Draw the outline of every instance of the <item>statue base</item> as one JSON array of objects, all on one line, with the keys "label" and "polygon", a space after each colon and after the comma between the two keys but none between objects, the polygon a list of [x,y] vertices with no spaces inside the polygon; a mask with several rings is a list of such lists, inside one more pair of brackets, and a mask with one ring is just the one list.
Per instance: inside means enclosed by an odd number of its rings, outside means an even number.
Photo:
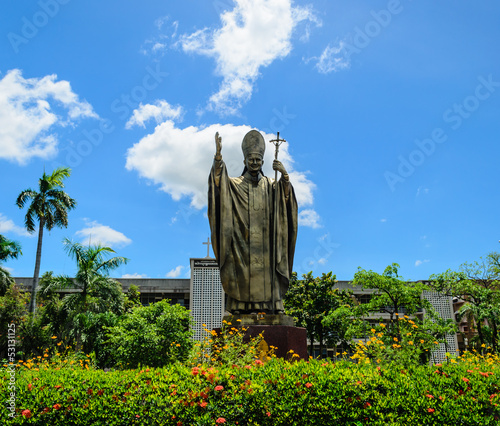
[{"label": "statue base", "polygon": [[[263,333],[264,342],[261,345],[263,357],[272,345],[275,348],[274,353],[277,357],[289,360],[308,359],[307,342],[307,333],[305,328],[295,327],[293,318],[282,314],[273,315],[269,314],[244,314],[242,315],[227,315],[223,318],[227,325],[238,328],[244,327],[246,329],[245,334],[245,338],[249,340]],[[216,329],[216,333],[220,333],[220,329]]]},{"label": "statue base", "polygon": [[236,314],[224,315],[223,320],[235,326],[265,325],[282,325],[294,327],[295,325],[293,318],[284,314],[274,314],[259,313],[255,314]]}]

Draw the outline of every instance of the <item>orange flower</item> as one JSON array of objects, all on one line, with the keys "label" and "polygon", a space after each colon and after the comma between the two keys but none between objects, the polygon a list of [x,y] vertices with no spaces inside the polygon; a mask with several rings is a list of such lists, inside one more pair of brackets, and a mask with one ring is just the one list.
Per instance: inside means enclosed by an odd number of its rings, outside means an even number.
[{"label": "orange flower", "polygon": [[26,418],[29,419],[31,416],[31,411],[28,409],[26,409],[22,411],[22,415]]},{"label": "orange flower", "polygon": [[59,410],[61,407],[61,405],[59,404],[54,404],[53,407],[55,410]]},{"label": "orange flower", "polygon": [[462,378],[463,381],[467,383],[470,381],[469,379],[464,377],[465,378]]},{"label": "orange flower", "polygon": [[435,409],[431,408],[427,408],[429,409],[427,410],[430,414],[431,413],[435,412]]},{"label": "orange flower", "polygon": [[199,405],[201,408],[205,408],[207,406],[207,402],[205,401],[203,401],[199,403]]},{"label": "orange flower", "polygon": [[226,422],[226,419],[222,417],[219,417],[216,421],[217,424],[222,424]]},{"label": "orange flower", "polygon": [[221,385],[219,385],[215,387],[214,390],[216,391],[220,391],[224,390],[224,387]]},{"label": "orange flower", "polygon": [[308,388],[310,388],[314,385],[312,383],[308,382],[304,385]]}]

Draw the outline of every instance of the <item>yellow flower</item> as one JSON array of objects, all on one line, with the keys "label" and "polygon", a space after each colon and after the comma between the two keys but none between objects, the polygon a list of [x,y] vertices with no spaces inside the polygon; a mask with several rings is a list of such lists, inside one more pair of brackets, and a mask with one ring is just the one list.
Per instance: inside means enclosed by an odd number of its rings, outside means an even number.
[{"label": "yellow flower", "polygon": [[420,343],[424,344],[422,343],[426,342],[422,339],[420,341]]},{"label": "yellow flower", "polygon": [[180,347],[181,346],[178,342],[176,345],[176,347]]},{"label": "yellow flower", "polygon": [[371,331],[373,333],[377,332],[376,331],[376,330],[372,328]]},{"label": "yellow flower", "polygon": [[53,336],[50,338],[54,339],[57,339],[57,336]]},{"label": "yellow flower", "polygon": [[393,339],[396,343],[398,340],[395,336]]},{"label": "yellow flower", "polygon": [[409,341],[408,343],[409,345],[413,345],[413,341]]},{"label": "yellow flower", "polygon": [[436,341],[434,341],[434,344],[438,345],[439,343]]},{"label": "yellow flower", "polygon": [[385,324],[381,323],[379,324],[380,326],[385,328],[387,326]]}]

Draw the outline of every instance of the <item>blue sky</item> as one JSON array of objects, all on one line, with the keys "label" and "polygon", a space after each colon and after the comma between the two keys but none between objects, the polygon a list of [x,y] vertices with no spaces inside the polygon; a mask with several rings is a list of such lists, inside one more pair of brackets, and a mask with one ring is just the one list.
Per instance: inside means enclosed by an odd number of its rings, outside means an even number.
[{"label": "blue sky", "polygon": [[[4,1],[0,23],[0,233],[21,243],[24,256],[5,264],[15,276],[32,276],[37,239],[23,230],[24,211],[15,206],[16,197],[24,188],[35,187],[42,173],[64,165],[73,169],[65,189],[79,204],[69,215],[69,227],[45,233],[41,270],[64,274],[74,274],[74,263],[63,250],[61,239],[107,244],[131,261],[116,272],[116,276],[189,277],[189,257],[205,257],[209,227],[206,215],[207,181],[215,147],[214,133],[222,135],[223,155],[232,176],[242,173],[241,139],[250,128],[259,129],[269,140],[278,130],[287,141],[279,155],[290,173],[299,201],[300,224],[294,268],[298,273],[334,271],[338,279],[351,279],[359,266],[381,272],[393,261],[401,265],[400,274],[407,279],[422,279],[500,249],[499,193],[500,123],[500,4],[495,1],[366,0],[334,1],[245,0],[131,1],[41,0],[37,2]],[[273,153],[269,143],[265,165],[268,176]]]}]

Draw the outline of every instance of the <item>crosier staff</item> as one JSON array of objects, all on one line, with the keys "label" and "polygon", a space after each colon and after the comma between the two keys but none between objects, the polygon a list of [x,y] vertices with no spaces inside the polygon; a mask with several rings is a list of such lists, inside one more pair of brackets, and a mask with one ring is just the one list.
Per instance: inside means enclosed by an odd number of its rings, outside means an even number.
[{"label": "crosier staff", "polygon": [[[275,299],[274,288],[278,288],[279,292],[279,286],[275,287],[276,281],[276,275],[277,251],[276,247],[277,237],[277,228],[278,210],[279,206],[277,194],[278,186],[278,171],[279,170],[275,169],[275,185],[274,198],[275,202],[274,211],[274,218],[273,241],[273,257],[272,262],[273,266],[272,271],[272,285],[271,289],[272,299],[272,314],[275,314]],[[269,142],[275,145],[275,155],[274,160],[277,161],[278,160],[279,146],[287,140],[280,139],[278,131],[276,139]]]}]

